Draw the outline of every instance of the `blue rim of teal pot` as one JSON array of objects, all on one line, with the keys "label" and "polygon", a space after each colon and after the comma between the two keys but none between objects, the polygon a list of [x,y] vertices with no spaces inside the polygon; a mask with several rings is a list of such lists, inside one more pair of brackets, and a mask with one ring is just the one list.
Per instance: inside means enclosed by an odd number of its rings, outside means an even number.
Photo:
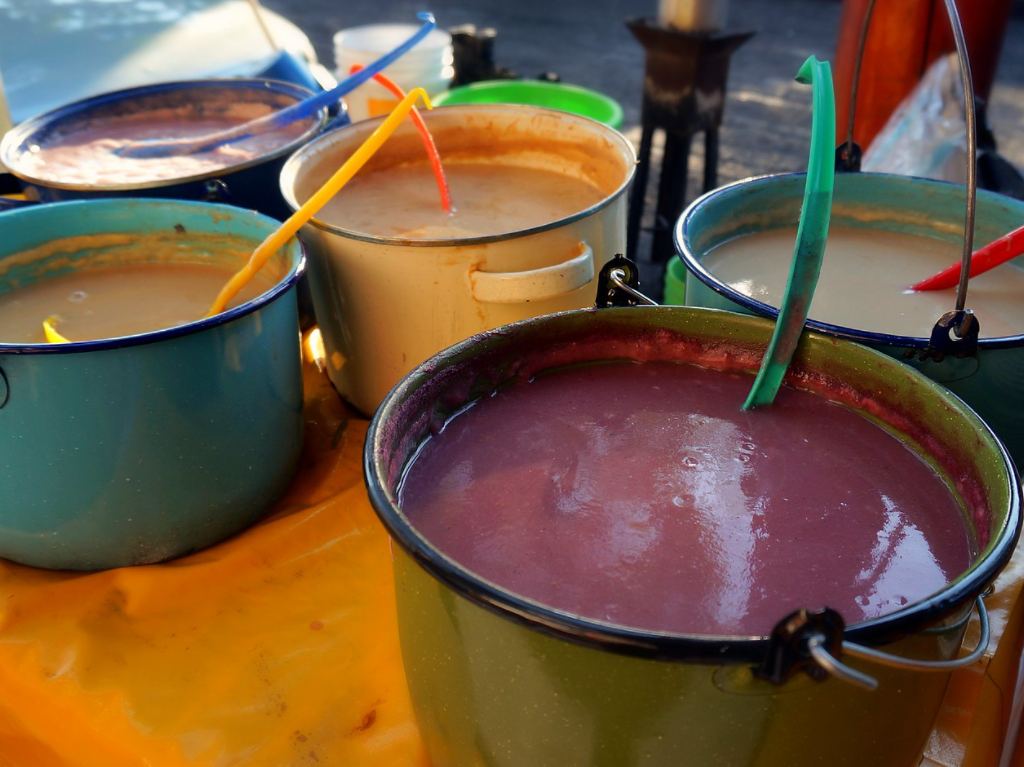
[{"label": "blue rim of teal pot", "polygon": [[[305,250],[300,240],[294,237],[285,244],[286,249],[297,243],[298,255],[287,275],[267,291],[244,303],[213,316],[185,324],[141,334],[106,339],[79,341],[64,343],[13,344],[0,342],[0,354],[67,354],[130,347],[159,342],[195,333],[230,322],[260,309],[294,286],[304,273],[306,266]],[[53,203],[8,211],[0,215],[0,223],[16,216],[43,216],[53,208],[70,206],[94,208],[98,205],[116,207],[133,206],[144,207],[153,203],[165,207],[179,207],[221,210],[230,215],[252,216],[275,229],[281,224],[268,216],[249,210],[221,204],[157,198],[133,198],[129,200],[112,198],[97,200],[81,200]],[[140,226],[139,233],[151,233]]]},{"label": "blue rim of teal pot", "polygon": [[[747,178],[715,189],[694,200],[684,211],[676,223],[674,237],[676,252],[688,271],[716,293],[762,317],[777,318],[779,312],[778,308],[749,297],[718,280],[694,255],[688,233],[689,226],[699,207],[733,191],[738,187],[771,183],[784,179],[796,177],[803,178],[805,173],[781,173]],[[930,347],[930,338],[898,335],[866,331],[807,318],[806,327],[828,335],[867,344],[905,347],[924,349]],[[1024,345],[1024,333],[1018,335],[978,339],[979,347],[989,349],[1016,347]],[[937,187],[963,187],[954,183],[918,177],[878,173],[864,173],[860,175],[928,184]],[[979,197],[993,194],[978,190]],[[970,292],[968,291],[968,308],[970,308]]]},{"label": "blue rim of teal pot", "polygon": [[298,101],[313,95],[312,91],[295,83],[265,78],[223,78],[219,79],[173,81],[135,87],[104,93],[64,105],[25,120],[5,134],[0,142],[0,162],[13,175],[32,184],[54,189],[78,191],[129,191],[162,188],[221,176],[243,170],[292,153],[315,136],[327,122],[327,109],[323,108],[317,111],[315,124],[287,144],[242,162],[187,176],[117,184],[74,184],[62,183],[57,179],[40,178],[20,170],[18,149],[40,132],[82,112],[112,104],[125,103],[134,99],[191,89],[206,90],[219,88],[248,89],[253,92],[292,96]]},{"label": "blue rim of teal pot", "polygon": [[[429,543],[401,512],[377,470],[377,455],[386,420],[407,398],[414,397],[422,379],[444,369],[446,361],[460,359],[481,342],[491,339],[512,343],[518,330],[533,324],[556,321],[588,310],[572,310],[519,321],[479,334],[446,349],[412,369],[388,394],[369,424],[363,452],[364,479],[371,505],[391,537],[427,572],[457,594],[498,615],[545,634],[593,648],[655,660],[690,661],[707,664],[760,664],[766,660],[769,649],[769,635],[697,635],[636,629],[582,617],[518,595],[473,573]],[[845,626],[845,639],[870,645],[882,645],[928,626],[955,607],[981,593],[995,576],[973,567],[937,593],[893,613]],[[1021,526],[1021,485],[1012,460],[1002,443],[968,405],[951,393],[946,394],[975,418],[992,439],[1002,463],[1007,469],[1010,503],[1005,523],[1009,533],[989,551],[988,562],[999,571],[1005,566],[1016,546]],[[666,306],[629,308],[620,311],[699,311],[731,316],[737,315],[717,309]],[[866,346],[863,351],[889,363],[893,359]]]}]

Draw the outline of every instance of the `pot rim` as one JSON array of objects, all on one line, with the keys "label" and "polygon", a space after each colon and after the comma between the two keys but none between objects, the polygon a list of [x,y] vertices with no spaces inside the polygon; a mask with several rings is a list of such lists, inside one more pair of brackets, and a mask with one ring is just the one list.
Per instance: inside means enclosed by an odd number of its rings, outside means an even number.
[{"label": "pot rim", "polygon": [[[321,230],[353,240],[388,246],[436,247],[471,246],[529,236],[565,226],[585,218],[609,206],[627,191],[636,173],[637,159],[632,143],[619,131],[591,118],[560,110],[530,105],[500,104],[460,104],[448,106],[438,106],[436,110],[485,111],[510,112],[530,110],[556,115],[561,119],[575,120],[594,125],[614,139],[625,152],[627,159],[627,170],[624,180],[616,189],[588,208],[553,221],[529,228],[488,235],[460,238],[426,239],[410,239],[398,237],[382,237],[354,231],[323,221],[315,216],[308,222]],[[349,131],[379,125],[387,117],[378,117],[352,123],[321,135],[294,153],[286,162],[280,174],[280,191],[288,206],[294,211],[300,207],[295,191],[296,182],[310,156],[346,139]],[[430,113],[426,112],[422,115],[429,123]]]},{"label": "pot rim", "polygon": [[190,88],[202,89],[231,88],[262,90],[295,97],[297,102],[315,94],[307,88],[290,82],[268,78],[218,78],[214,79],[172,81],[128,88],[96,95],[63,105],[28,119],[11,129],[0,141],[0,162],[13,175],[25,182],[44,188],[83,192],[126,192],[152,190],[214,179],[245,170],[292,153],[321,131],[328,119],[326,107],[317,111],[315,124],[291,141],[272,151],[242,162],[187,176],[141,182],[93,184],[62,182],[58,179],[48,179],[37,177],[18,168],[21,153],[17,151],[39,131],[85,110],[135,98]]},{"label": "pot rim", "polygon": [[[286,252],[291,252],[291,265],[287,274],[269,289],[248,301],[211,317],[204,317],[189,323],[138,334],[111,338],[77,341],[57,344],[43,343],[28,344],[0,342],[0,354],[68,354],[124,348],[161,342],[196,333],[221,325],[255,312],[269,304],[297,284],[306,269],[305,247],[299,238],[293,237],[286,245]],[[91,208],[100,207],[122,208],[126,206],[143,208],[154,203],[162,207],[213,208],[235,217],[252,216],[270,226],[271,231],[281,224],[275,219],[260,213],[223,204],[159,198],[104,198],[85,200],[74,200],[27,207],[5,212],[4,217],[31,216],[45,216],[50,208],[85,207]],[[2,254],[1,261],[11,254]]]},{"label": "pot rim", "polygon": [[[687,270],[713,291],[759,316],[775,319],[779,312],[778,308],[745,295],[718,280],[693,253],[688,230],[690,223],[698,208],[719,196],[731,194],[736,188],[752,184],[761,185],[795,177],[802,178],[807,174],[801,172],[788,172],[749,177],[717,188],[698,197],[685,209],[675,225],[673,237],[677,256]],[[867,331],[807,318],[806,328],[832,336],[871,345],[885,345],[926,350],[930,345],[930,338]],[[872,176],[901,183],[912,182],[916,184],[925,183],[939,187],[965,187],[951,182],[913,176],[857,171],[859,177]],[[1016,347],[1024,345],[1024,331],[1016,335],[978,338],[978,347],[989,349]],[[984,190],[978,190],[979,197],[990,196],[1003,197]]]},{"label": "pot rim", "polygon": [[[372,507],[392,538],[429,574],[471,602],[528,627],[556,637],[598,649],[653,659],[711,663],[763,663],[769,650],[769,635],[700,635],[638,629],[582,617],[515,594],[461,566],[432,545],[402,513],[393,494],[384,486],[376,457],[382,453],[383,426],[393,412],[436,371],[488,338],[507,339],[528,327],[595,310],[566,311],[520,321],[476,335],[441,352],[413,369],[391,390],[369,424],[363,455],[364,478]],[[955,405],[986,434],[996,449],[1008,480],[1010,505],[1002,528],[968,568],[940,591],[892,613],[846,626],[843,638],[863,644],[881,645],[934,623],[979,596],[1011,557],[1021,530],[1021,488],[1017,472],[1003,444],[983,420],[961,399],[924,376],[919,376],[921,385]],[[628,312],[697,312],[718,314],[732,323],[770,324],[769,320],[714,309],[668,306],[597,309],[601,314]],[[905,367],[901,363],[869,347],[857,346],[858,352],[875,363]],[[817,333],[807,333],[805,343],[832,343],[831,339]]]}]

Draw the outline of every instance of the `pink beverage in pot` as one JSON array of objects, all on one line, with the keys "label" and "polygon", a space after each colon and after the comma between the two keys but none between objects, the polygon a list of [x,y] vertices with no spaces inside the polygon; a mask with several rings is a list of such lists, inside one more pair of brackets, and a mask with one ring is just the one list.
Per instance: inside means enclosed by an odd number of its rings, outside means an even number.
[{"label": "pink beverage in pot", "polygon": [[401,486],[400,507],[428,540],[466,568],[514,593],[582,617],[643,629],[696,634],[763,635],[794,608],[831,606],[851,624],[892,612],[936,592],[969,566],[973,551],[961,505],[937,473],[902,442],[860,414],[811,393],[784,387],[774,406],[749,413],[739,409],[752,379],[682,363],[611,363],[564,369],[507,387],[456,416],[418,451]]},{"label": "pink beverage in pot", "polygon": [[181,92],[142,96],[105,108],[97,108],[79,115],[45,134],[40,143],[24,147],[17,157],[18,172],[47,183],[63,186],[133,186],[175,179],[186,179],[249,163],[285,147],[298,139],[316,124],[318,117],[307,118],[203,151],[173,156],[136,157],[118,152],[124,146],[147,140],[187,139],[212,134],[250,121],[292,104],[296,101],[271,92],[224,88],[200,88]]}]

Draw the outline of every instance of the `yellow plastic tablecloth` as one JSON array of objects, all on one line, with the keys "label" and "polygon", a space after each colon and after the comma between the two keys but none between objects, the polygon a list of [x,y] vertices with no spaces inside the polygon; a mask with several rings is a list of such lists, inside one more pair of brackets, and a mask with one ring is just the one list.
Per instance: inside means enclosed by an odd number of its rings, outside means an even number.
[{"label": "yellow plastic tablecloth", "polygon": [[[1024,679],[1017,678],[1024,646],[1024,600],[1021,595],[1024,584],[1024,545],[1018,545],[1012,559],[995,583],[993,594],[985,599],[991,622],[992,636],[985,658],[975,665],[954,672],[921,763],[922,767],[995,767],[999,764],[1015,695],[1024,697]],[[1015,744],[1009,744],[1014,758],[1006,763],[1015,767],[1024,767],[1024,728],[1020,729]],[[965,645],[972,647],[979,633],[976,616],[968,629]]]},{"label": "yellow plastic tablecloth", "polygon": [[[0,562],[0,767],[236,765],[344,765],[348,767],[427,764],[411,713],[398,648],[388,538],[371,510],[362,485],[360,455],[367,422],[350,418],[322,376],[307,375],[307,445],[298,479],[272,515],[240,536],[210,549],[166,564],[87,574],[47,572]],[[1005,730],[1021,644],[1024,556],[1019,552],[989,602],[995,635],[987,663],[956,674],[922,765],[993,767]]]},{"label": "yellow plastic tablecloth", "polygon": [[49,572],[0,562],[0,766],[9,767],[164,765],[426,765],[407,694],[399,655],[388,537],[376,519],[362,487],[360,455],[367,422],[349,419],[324,378],[307,375],[306,447],[299,476],[273,514],[243,534],[210,549],[165,564],[86,574]]}]

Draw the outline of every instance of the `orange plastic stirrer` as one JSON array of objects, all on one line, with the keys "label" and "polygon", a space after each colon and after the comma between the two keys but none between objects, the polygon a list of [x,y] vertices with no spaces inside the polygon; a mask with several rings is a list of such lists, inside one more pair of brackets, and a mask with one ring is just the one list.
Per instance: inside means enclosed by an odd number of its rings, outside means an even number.
[{"label": "orange plastic stirrer", "polygon": [[[439,190],[442,208],[448,213],[452,213],[452,204],[450,190],[438,150],[431,134],[425,122],[417,109],[413,108],[410,116],[420,134],[432,168]],[[406,96],[402,88],[384,74],[378,73],[373,78],[392,93],[397,99],[401,100]],[[354,74],[364,68],[357,64],[350,67],[350,74]]]}]

